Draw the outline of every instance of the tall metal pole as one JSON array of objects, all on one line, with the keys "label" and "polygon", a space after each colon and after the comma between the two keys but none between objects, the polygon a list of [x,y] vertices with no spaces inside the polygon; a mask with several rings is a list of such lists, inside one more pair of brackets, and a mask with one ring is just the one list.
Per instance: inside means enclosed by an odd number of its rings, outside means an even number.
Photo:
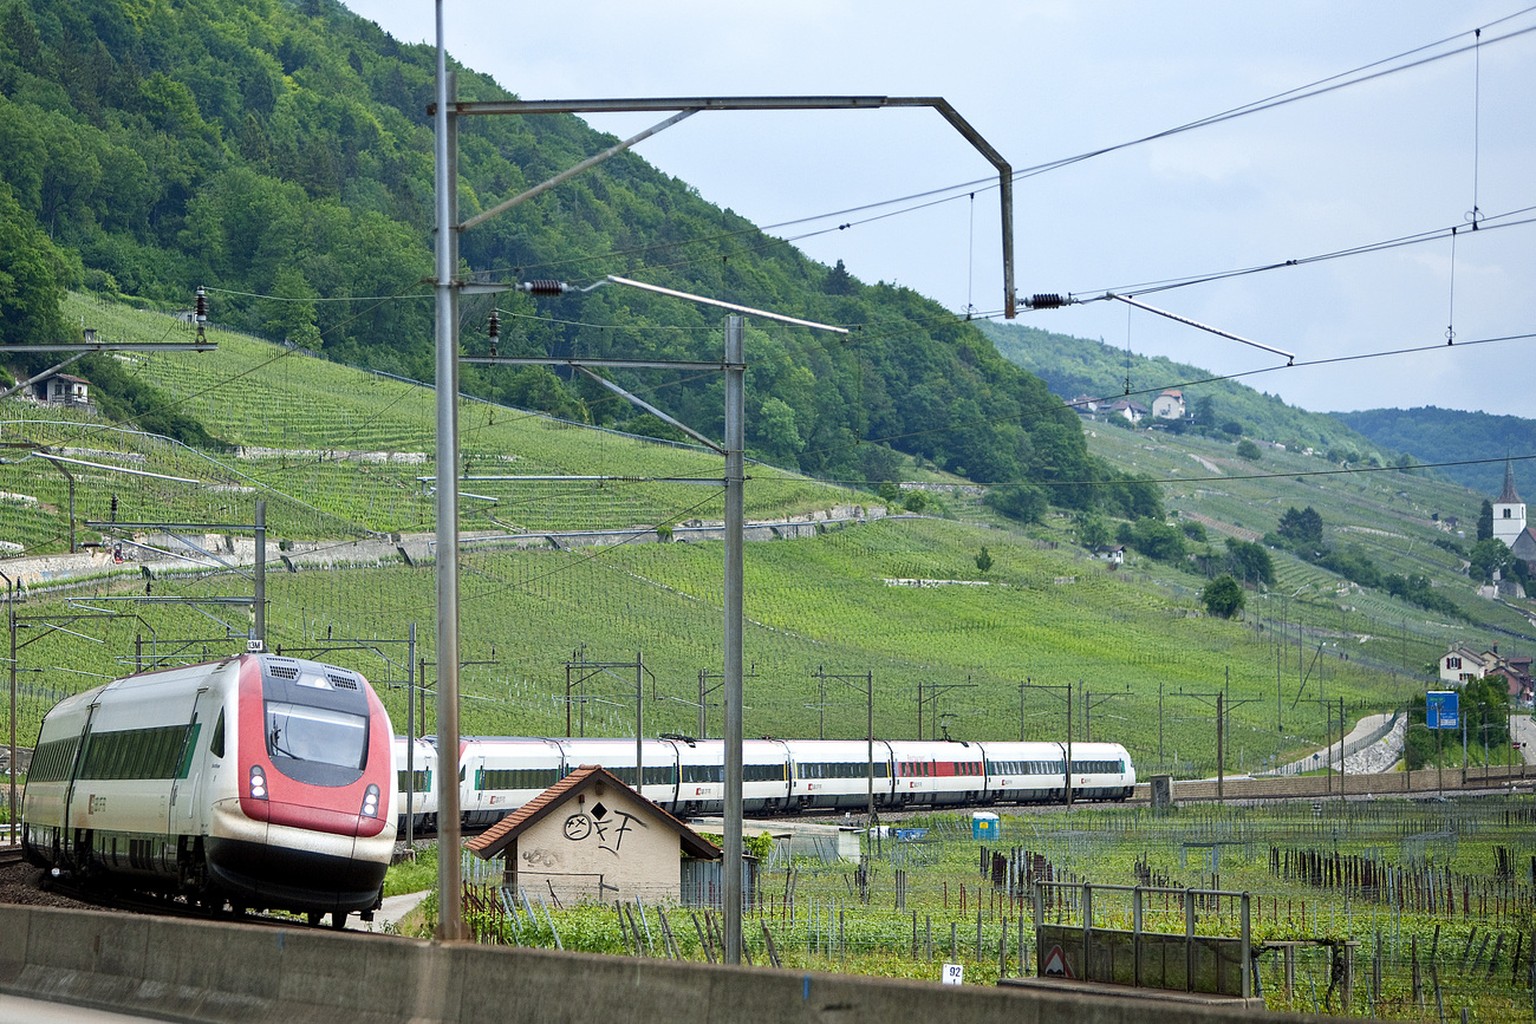
[{"label": "tall metal pole", "polygon": [[1072,722],[1073,716],[1072,685],[1069,681],[1066,685],[1067,693],[1066,738],[1064,788],[1064,804],[1070,810],[1072,803]]},{"label": "tall metal pole", "polygon": [[[407,848],[414,857],[414,833],[415,757],[414,742],[416,729],[414,710],[415,696],[416,622],[409,623],[407,670],[407,696],[406,795],[406,832]],[[440,780],[443,775],[439,767]]]},{"label": "tall metal pole", "polygon": [[867,713],[868,803],[867,810],[868,818],[867,825],[873,826],[875,819],[874,789],[873,740],[873,675],[871,671],[866,673],[867,703]]},{"label": "tall metal pole", "polygon": [[1345,798],[1345,775],[1346,771],[1345,758],[1345,698],[1341,695],[1338,699],[1340,728],[1339,733],[1339,795],[1341,803]]},{"label": "tall metal pole", "polygon": [[436,0],[437,78],[435,121],[436,236],[435,243],[435,304],[437,455],[436,561],[437,577],[437,730],[442,784],[439,788],[439,919],[437,939],[456,942],[465,938],[461,900],[460,831],[460,800],[457,785],[459,750],[458,690],[459,670],[458,559],[458,428],[457,413],[458,371],[456,125],[448,104],[456,91],[447,69],[444,35],[444,0]]},{"label": "tall metal pole", "polygon": [[1224,802],[1224,728],[1225,696],[1224,692],[1217,692],[1216,699],[1217,735],[1216,740],[1217,776],[1217,792],[1218,802]]},{"label": "tall metal pole", "polygon": [[743,319],[733,314],[725,319],[725,450],[724,689],[725,790],[722,883],[725,963],[740,964],[742,935],[743,719],[743,673],[744,377]]},{"label": "tall metal pole", "polygon": [[266,503],[265,499],[257,499],[255,507],[254,619],[252,640],[257,644],[257,650],[266,650]]},{"label": "tall metal pole", "polygon": [[637,651],[635,666],[636,672],[636,733],[635,746],[636,754],[635,791],[643,797],[643,657],[643,652]]},{"label": "tall metal pole", "polygon": [[1029,681],[1028,676],[1025,684],[1020,684],[1019,725],[1019,742],[1025,742],[1025,725],[1024,702],[1024,693]]},{"label": "tall metal pole", "polygon": [[826,701],[825,690],[826,674],[823,666],[818,666],[816,674],[819,681],[818,710],[818,739],[825,740],[825,729],[824,725]]},{"label": "tall metal pole", "polygon": [[15,586],[9,575],[0,574],[5,579],[7,590],[6,608],[9,639],[9,755],[8,766],[9,788],[9,841],[13,847],[16,843],[16,826],[18,814],[16,775],[17,771],[17,748],[16,731],[17,709],[17,626],[14,608]]}]

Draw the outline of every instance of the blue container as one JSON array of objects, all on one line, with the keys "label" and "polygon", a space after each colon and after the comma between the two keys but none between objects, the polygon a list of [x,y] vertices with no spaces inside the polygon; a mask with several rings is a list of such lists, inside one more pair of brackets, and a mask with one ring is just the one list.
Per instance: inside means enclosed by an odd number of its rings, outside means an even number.
[{"label": "blue container", "polygon": [[1000,820],[997,813],[985,811],[978,811],[972,813],[972,825],[973,839],[996,839],[1000,834]]}]

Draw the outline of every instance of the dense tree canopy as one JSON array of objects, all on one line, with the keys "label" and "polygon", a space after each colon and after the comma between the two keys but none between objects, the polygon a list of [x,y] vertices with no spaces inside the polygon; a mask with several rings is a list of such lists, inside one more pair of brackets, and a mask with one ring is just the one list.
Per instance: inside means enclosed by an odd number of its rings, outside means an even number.
[{"label": "dense tree canopy", "polygon": [[0,344],[53,342],[65,340],[65,330],[59,307],[71,270],[67,257],[54,246],[39,228],[31,214],[19,204],[9,184],[0,181]]},{"label": "dense tree canopy", "polygon": [[[1531,452],[1531,422],[1529,418],[1440,408],[1430,406],[1408,409],[1382,409],[1332,414],[1338,419],[1371,439],[1375,444],[1412,453],[1420,461],[1437,465],[1435,472],[1482,494],[1497,495],[1502,485],[1505,457]],[[1441,513],[1470,517],[1470,509],[1444,509]],[[1523,464],[1517,463],[1517,473],[1524,477]]]}]

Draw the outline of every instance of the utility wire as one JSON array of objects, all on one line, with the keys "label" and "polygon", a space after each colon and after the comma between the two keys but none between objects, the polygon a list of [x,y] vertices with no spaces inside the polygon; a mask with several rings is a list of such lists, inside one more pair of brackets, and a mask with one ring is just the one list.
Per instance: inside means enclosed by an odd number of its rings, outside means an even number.
[{"label": "utility wire", "polygon": [[[1475,43],[1404,64],[1393,63],[1445,45],[1464,35],[1464,31],[1285,91],[1133,139],[1015,170],[1012,179],[1018,181],[1119,151],[1271,109],[1419,67],[1473,50],[1481,57],[1482,31],[1536,11],[1535,5],[1475,28]],[[778,241],[793,242],[851,228],[960,199],[973,198],[975,193],[997,188],[996,178],[980,178],[822,213],[679,241],[615,250],[551,262],[518,266],[518,270],[549,270],[571,264],[640,255],[663,248],[703,243],[821,222],[901,204],[918,204],[859,220],[847,220],[833,226],[800,233]],[[1517,38],[1536,30],[1535,25],[1505,33],[1486,41],[1489,45]],[[697,261],[664,264],[676,267]]]}]

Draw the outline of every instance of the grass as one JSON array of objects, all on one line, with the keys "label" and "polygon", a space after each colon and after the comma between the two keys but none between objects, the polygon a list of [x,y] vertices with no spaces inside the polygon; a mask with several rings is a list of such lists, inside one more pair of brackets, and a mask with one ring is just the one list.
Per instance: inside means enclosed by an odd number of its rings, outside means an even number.
[{"label": "grass", "polygon": [[[1077,808],[1069,814],[1003,814],[998,846],[974,841],[965,815],[927,815],[907,823],[927,829],[921,841],[865,844],[863,889],[853,863],[773,856],[763,869],[756,907],[743,921],[744,944],[753,963],[767,963],[765,927],[785,968],[938,980],[942,963],[961,963],[967,984],[994,984],[1001,974],[1033,973],[1035,951],[1028,889],[993,886],[992,856],[1039,856],[1057,880],[1124,885],[1145,884],[1248,892],[1255,942],[1316,939],[1354,941],[1353,1014],[1404,1020],[1437,1020],[1437,998],[1449,1015],[1464,1007],[1478,1021],[1528,1021],[1532,992],[1513,959],[1517,943],[1527,955],[1536,881],[1498,876],[1496,854],[1501,848],[1519,864],[1529,857],[1536,800],[1518,797],[1423,805],[1394,801],[1324,806],[1186,807],[1164,816],[1133,809]],[[529,894],[528,908],[508,917],[494,893],[480,892],[465,916],[482,940],[551,947],[557,931],[564,948],[623,955],[634,951],[611,904],[556,908]],[[1331,963],[1326,946],[1299,947],[1295,989],[1285,998],[1280,954],[1273,949],[1259,958],[1261,981],[1268,1009],[1323,1013]],[[1367,859],[1398,873],[1382,885],[1332,888],[1272,868],[1296,850]],[[658,916],[664,913],[684,959],[706,958],[693,921],[709,926],[702,910],[648,904],[630,911],[644,914],[654,943],[646,955],[667,956]],[[1413,911],[1402,887],[1415,879],[1436,879],[1459,892],[1454,913]],[[1228,899],[1198,911],[1199,934],[1238,935],[1238,904]],[[1130,898],[1103,890],[1095,896],[1095,926],[1130,929]],[[1149,898],[1145,929],[1181,935],[1184,925],[1178,899]],[[1047,923],[1081,924],[1075,901],[1047,904]],[[1021,914],[1026,946],[1022,969],[1018,941]],[[1342,1012],[1337,992],[1331,999],[1332,1013]],[[1464,911],[1459,895],[1462,885],[1470,895]]]}]

